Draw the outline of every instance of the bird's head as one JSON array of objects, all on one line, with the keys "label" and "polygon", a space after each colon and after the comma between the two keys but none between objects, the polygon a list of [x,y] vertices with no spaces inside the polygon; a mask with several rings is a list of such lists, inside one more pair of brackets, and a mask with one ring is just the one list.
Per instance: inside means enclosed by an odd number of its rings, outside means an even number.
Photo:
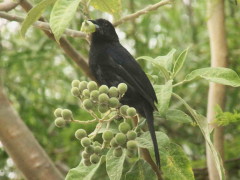
[{"label": "bird's head", "polygon": [[117,34],[113,25],[108,21],[104,19],[98,19],[94,20],[87,20],[94,24],[95,28],[95,30],[92,34],[92,42],[110,42],[119,41],[118,38]]}]

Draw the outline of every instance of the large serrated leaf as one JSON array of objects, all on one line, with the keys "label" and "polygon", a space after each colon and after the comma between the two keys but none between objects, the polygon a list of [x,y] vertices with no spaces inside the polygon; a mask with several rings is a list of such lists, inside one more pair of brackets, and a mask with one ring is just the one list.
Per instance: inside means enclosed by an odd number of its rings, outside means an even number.
[{"label": "large serrated leaf", "polygon": [[188,115],[182,111],[180,110],[173,109],[169,109],[166,114],[166,118],[167,120],[181,123],[190,123],[192,122],[192,118]]},{"label": "large serrated leaf", "polygon": [[133,166],[129,171],[130,172],[127,172],[125,176],[125,180],[148,180],[146,179],[151,180],[157,180],[157,177],[151,166],[147,162],[142,159],[139,159]]},{"label": "large serrated leaf", "polygon": [[188,48],[185,50],[179,55],[174,64],[173,71],[173,77],[177,76],[176,75],[181,69],[185,61],[186,57],[188,53],[189,48]]},{"label": "large serrated leaf", "polygon": [[126,157],[126,153],[124,149],[123,152],[123,153],[121,157],[117,157],[113,155],[113,153],[114,149],[112,147],[108,152],[106,156],[106,167],[107,173],[110,179],[111,180],[120,180],[122,176],[123,166]]},{"label": "large serrated leaf", "polygon": [[122,0],[91,0],[90,3],[94,8],[104,12],[110,13],[111,14],[117,18],[121,17],[120,16],[122,6],[121,1]]},{"label": "large serrated leaf", "polygon": [[59,41],[60,37],[61,37],[65,30],[69,25],[71,21],[74,16],[78,6],[81,0],[57,0],[51,12],[50,19],[50,26],[56,40],[57,41]]},{"label": "large serrated leaf", "polygon": [[170,100],[172,95],[172,82],[174,81],[170,80],[164,85],[154,86],[156,91],[156,95],[158,99],[158,103],[157,105],[159,113],[163,116],[165,116],[166,113],[169,107]]},{"label": "large serrated leaf", "polygon": [[190,81],[198,77],[203,78],[209,81],[225,85],[227,85],[235,87],[239,87],[240,85],[240,79],[238,75],[235,71],[232,70],[227,68],[219,67],[214,68],[208,67],[209,68],[204,68],[195,70],[186,76],[185,81]]},{"label": "large serrated leaf", "polygon": [[106,180],[110,178],[107,177],[106,166],[106,156],[102,156],[98,164],[89,166],[85,166],[82,161],[76,168],[71,169],[68,173],[65,179],[66,180],[74,180],[78,179],[87,180],[97,180],[101,177],[102,180]]},{"label": "large serrated leaf", "polygon": [[40,18],[43,12],[47,7],[57,1],[55,0],[43,0],[29,11],[21,26],[21,28],[20,32],[22,36],[26,36],[25,35],[29,27],[36,21]]},{"label": "large serrated leaf", "polygon": [[174,143],[169,143],[160,149],[161,163],[161,169],[163,173],[164,179],[169,180],[194,180],[194,177],[190,162],[180,146]]}]

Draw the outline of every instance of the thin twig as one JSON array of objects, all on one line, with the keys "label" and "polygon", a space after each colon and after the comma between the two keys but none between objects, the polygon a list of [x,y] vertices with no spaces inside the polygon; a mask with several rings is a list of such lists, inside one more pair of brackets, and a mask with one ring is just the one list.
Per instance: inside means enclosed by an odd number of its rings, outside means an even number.
[{"label": "thin twig", "polygon": [[19,2],[3,2],[1,3],[0,4],[0,11],[6,11],[6,12],[11,10],[15,8],[19,5]]},{"label": "thin twig", "polygon": [[150,5],[147,7],[132,14],[130,14],[126,16],[115,22],[114,21],[114,26],[117,26],[127,21],[129,21],[135,19],[144,14],[146,14],[150,12],[151,11],[157,10],[159,7],[169,4],[173,3],[172,2],[172,0],[164,0],[166,1],[162,1],[152,5]]}]

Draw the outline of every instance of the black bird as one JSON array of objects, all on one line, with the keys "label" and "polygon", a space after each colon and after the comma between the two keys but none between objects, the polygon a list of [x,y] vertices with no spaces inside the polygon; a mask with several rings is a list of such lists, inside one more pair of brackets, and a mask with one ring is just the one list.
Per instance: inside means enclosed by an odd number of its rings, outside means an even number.
[{"label": "black bird", "polygon": [[93,75],[97,81],[100,85],[116,86],[120,83],[127,83],[128,89],[121,101],[122,104],[125,104],[135,108],[140,115],[146,118],[149,130],[153,143],[154,147],[154,151],[157,165],[160,166],[160,159],[157,141],[155,132],[154,128],[154,124],[153,111],[157,109],[154,104],[157,100],[155,92],[149,80],[144,72],[136,61],[128,51],[121,45],[119,41],[118,36],[113,25],[108,21],[104,19],[98,19],[94,20],[90,20],[96,27],[96,31],[92,33],[91,38],[90,50],[89,55],[89,63],[90,69]]}]

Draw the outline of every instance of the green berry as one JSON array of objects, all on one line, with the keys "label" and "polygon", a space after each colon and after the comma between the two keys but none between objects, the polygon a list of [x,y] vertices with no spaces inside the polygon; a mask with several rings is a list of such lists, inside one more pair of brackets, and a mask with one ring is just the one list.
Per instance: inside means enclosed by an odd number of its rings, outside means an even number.
[{"label": "green berry", "polygon": [[94,90],[97,90],[98,88],[98,86],[96,82],[94,81],[90,81],[87,86],[87,87],[90,92]]},{"label": "green berry", "polygon": [[82,152],[82,157],[85,159],[89,159],[90,158],[90,154],[85,151]]},{"label": "green berry", "polygon": [[109,100],[109,106],[112,108],[117,108],[119,105],[120,104],[118,99],[115,97],[111,97]]},{"label": "green berry", "polygon": [[118,94],[118,89],[115,87],[111,87],[109,90],[108,95],[109,93],[109,97],[118,97],[119,93]]},{"label": "green berry", "polygon": [[64,111],[63,109],[61,114],[63,118],[63,119],[68,120],[72,118],[72,112],[70,110],[66,109],[64,109]]},{"label": "green berry", "polygon": [[85,81],[83,81],[79,83],[79,89],[81,93],[84,89],[87,89],[87,84],[89,84]]},{"label": "green berry", "polygon": [[90,162],[94,164],[97,164],[99,162],[100,158],[101,157],[96,154],[92,154],[90,157]]},{"label": "green berry", "polygon": [[96,140],[93,144],[93,146],[101,146],[101,144],[97,141]]},{"label": "green berry", "polygon": [[92,163],[91,164],[90,159],[84,159],[83,162],[85,166],[90,166]]},{"label": "green berry", "polygon": [[98,100],[99,92],[98,90],[93,90],[90,94],[90,98],[91,100],[96,101]]},{"label": "green berry", "polygon": [[75,137],[80,140],[85,137],[87,136],[87,134],[85,130],[83,129],[78,129],[75,133]]},{"label": "green berry", "polygon": [[136,139],[137,135],[137,133],[136,132],[131,130],[132,131],[128,131],[127,134],[127,138],[128,140],[132,140]]},{"label": "green berry", "polygon": [[78,88],[76,87],[72,87],[71,92],[73,96],[78,97],[80,94],[80,92]]},{"label": "green berry", "polygon": [[114,135],[112,131],[108,130],[104,132],[103,131],[102,137],[104,141],[109,142],[110,142]]},{"label": "green berry", "polygon": [[103,149],[99,146],[95,146],[94,149],[94,153],[96,154],[100,154],[102,150]]},{"label": "green berry", "polygon": [[89,99],[85,99],[83,102],[83,107],[87,110],[91,110],[93,108],[93,104],[91,100]]},{"label": "green berry", "polygon": [[84,148],[84,152],[85,151],[89,154],[93,154],[94,152],[94,146],[90,145],[90,146]]},{"label": "green berry", "polygon": [[132,150],[133,150],[137,149],[138,145],[137,147],[137,142],[133,140],[131,140],[127,142],[127,149]]},{"label": "green berry", "polygon": [[128,116],[131,116],[132,117],[136,115],[137,113],[135,108],[131,107],[129,108],[128,108],[126,112]]},{"label": "green berry", "polygon": [[106,103],[104,104],[108,103],[109,99],[108,95],[104,93],[102,94],[100,94],[98,98],[99,103]]},{"label": "green berry", "polygon": [[62,117],[62,110],[64,109],[58,108],[54,111],[54,116],[57,117]]},{"label": "green berry", "polygon": [[121,157],[123,152],[122,148],[120,146],[119,148],[115,148],[113,151],[113,153],[115,157]]},{"label": "green berry", "polygon": [[100,94],[105,93],[106,95],[109,91],[109,90],[108,86],[104,85],[101,85],[99,88],[99,92]]},{"label": "green berry", "polygon": [[118,145],[122,145],[125,144],[127,139],[125,134],[121,133],[117,133],[115,137],[116,141],[118,144]]},{"label": "green berry", "polygon": [[122,122],[121,124],[120,122],[119,128],[118,126],[119,131],[125,134],[131,129],[130,125],[126,122]]},{"label": "green berry", "polygon": [[57,117],[59,118],[56,118],[54,122],[57,127],[64,127],[66,125],[66,121],[61,117]]},{"label": "green berry", "polygon": [[127,85],[124,83],[120,83],[118,86],[118,90],[121,95],[125,94],[125,93],[127,90]]},{"label": "green berry", "polygon": [[80,82],[79,80],[73,80],[71,84],[72,87],[77,87],[78,89]]},{"label": "green berry", "polygon": [[101,113],[104,113],[108,111],[109,109],[108,105],[104,104],[100,104],[98,107],[98,111]]},{"label": "green berry", "polygon": [[81,139],[81,145],[84,147],[89,147],[91,144],[91,140],[87,137],[85,137]]},{"label": "green berry", "polygon": [[118,143],[117,143],[115,138],[113,138],[110,142],[110,146],[113,147],[118,147]]},{"label": "green berry", "polygon": [[82,93],[82,94],[84,97],[85,98],[89,98],[90,96],[90,91],[88,89],[84,89]]},{"label": "green berry", "polygon": [[133,158],[136,154],[136,150],[131,150],[127,149],[127,155],[129,158]]},{"label": "green berry", "polygon": [[123,115],[127,115],[127,109],[130,107],[128,105],[124,105],[120,107],[120,113]]}]

